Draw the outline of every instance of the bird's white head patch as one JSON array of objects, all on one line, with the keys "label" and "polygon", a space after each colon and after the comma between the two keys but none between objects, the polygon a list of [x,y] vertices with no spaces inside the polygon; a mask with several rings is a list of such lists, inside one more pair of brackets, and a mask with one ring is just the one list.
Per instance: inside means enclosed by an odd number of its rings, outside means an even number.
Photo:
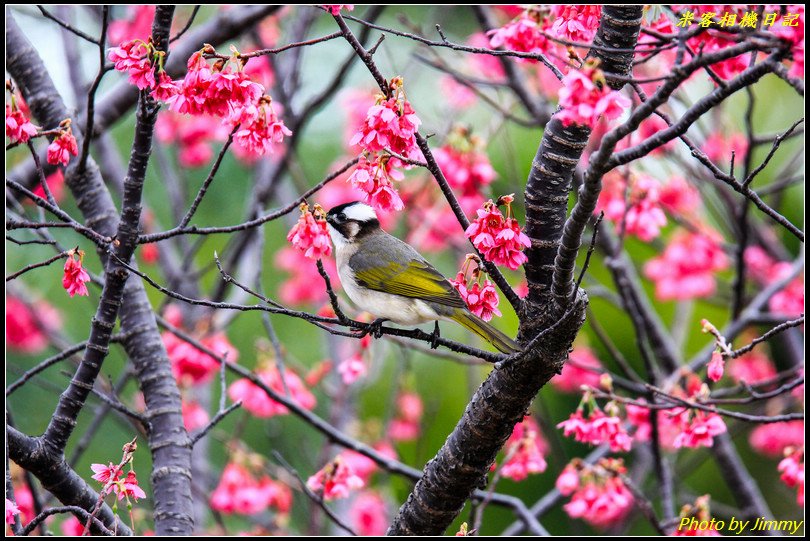
[{"label": "bird's white head patch", "polygon": [[366,222],[378,219],[376,213],[372,207],[364,203],[358,202],[344,208],[343,212],[348,220],[355,220],[359,222]]}]

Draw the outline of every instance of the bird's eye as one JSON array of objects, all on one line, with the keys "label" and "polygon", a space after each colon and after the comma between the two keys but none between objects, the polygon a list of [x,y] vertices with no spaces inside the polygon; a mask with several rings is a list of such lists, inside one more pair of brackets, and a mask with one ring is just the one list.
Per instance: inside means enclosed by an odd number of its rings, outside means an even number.
[{"label": "bird's eye", "polygon": [[343,213],[341,213],[337,215],[337,220],[338,222],[342,222],[346,221],[346,215]]}]

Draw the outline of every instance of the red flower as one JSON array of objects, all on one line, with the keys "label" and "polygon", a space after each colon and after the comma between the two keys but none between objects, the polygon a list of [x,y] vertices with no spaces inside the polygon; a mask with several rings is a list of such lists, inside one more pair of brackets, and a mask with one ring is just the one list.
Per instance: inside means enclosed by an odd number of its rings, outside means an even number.
[{"label": "red flower", "polygon": [[385,535],[388,527],[388,519],[386,505],[384,500],[378,493],[369,491],[359,494],[353,501],[349,510],[349,515],[352,526],[359,536],[380,536]]},{"label": "red flower", "polygon": [[138,485],[137,479],[134,471],[129,471],[126,477],[123,481],[119,481],[115,486],[115,490],[118,495],[118,499],[122,500],[126,497],[132,497],[136,500],[146,498],[146,494]]},{"label": "red flower", "polygon": [[708,413],[697,410],[690,421],[685,422],[682,431],[676,438],[674,442],[674,447],[678,448],[685,447],[695,448],[700,446],[709,447],[713,446],[713,437],[726,432],[727,430],[725,423],[719,415],[715,413]]},{"label": "red flower", "polygon": [[152,93],[153,98],[160,101],[168,101],[180,92],[180,86],[174,81],[171,78],[165,71],[160,71],[157,82],[152,86],[154,87]]},{"label": "red flower", "polygon": [[572,495],[571,500],[562,507],[571,518],[581,518],[590,524],[599,528],[606,528],[614,525],[623,519],[634,503],[634,498],[619,476],[626,472],[621,460],[611,459],[601,459],[597,464],[590,466],[577,461],[570,463],[563,471],[557,481],[557,487],[563,495]]},{"label": "red flower", "polygon": [[135,5],[127,7],[127,19],[115,20],[110,22],[108,30],[108,37],[110,42],[117,43],[136,39],[147,40],[151,32],[152,23],[156,9],[156,5]]},{"label": "red flower", "polygon": [[595,5],[551,5],[551,19],[554,21],[549,32],[560,38],[569,41],[586,44],[590,43],[596,33],[601,16],[601,6]]},{"label": "red flower", "polygon": [[76,140],[72,133],[69,124],[67,129],[61,132],[47,148],[47,162],[52,165],[56,165],[60,164],[67,166],[70,159],[70,155],[78,156],[78,148]]},{"label": "red flower", "polygon": [[31,307],[16,297],[7,293],[6,302],[6,343],[9,350],[33,354],[42,352],[47,346],[49,341],[45,331],[58,329],[61,325],[61,318],[58,310],[43,300],[34,302]]},{"label": "red flower", "polygon": [[[179,384],[186,386],[206,383],[220,369],[220,363],[211,356],[166,330],[162,335],[164,346],[172,366],[172,371]],[[200,339],[201,344],[218,354],[225,357],[229,362],[237,362],[239,353],[228,340],[224,333],[218,332]]]},{"label": "red flower", "polygon": [[521,481],[531,474],[544,472],[548,466],[543,455],[547,449],[547,444],[543,438],[538,425],[531,417],[527,417],[522,422],[517,424],[505,446],[505,454],[507,458],[501,468],[502,475],[515,481]]},{"label": "red flower", "polygon": [[187,431],[190,432],[200,429],[206,426],[210,420],[207,412],[197,401],[190,401],[182,400],[181,407],[184,425]]},{"label": "red flower", "polygon": [[348,497],[351,491],[362,488],[365,484],[361,478],[355,474],[351,467],[338,456],[315,474],[309,477],[306,483],[307,487],[314,492],[322,494],[323,499],[327,501],[337,499]]},{"label": "red flower", "polygon": [[[514,270],[527,261],[527,256],[523,253],[523,249],[531,245],[529,239],[521,230],[517,220],[511,217],[504,218],[496,204],[489,200],[477,212],[478,216],[465,231],[465,235],[470,239],[475,247],[483,254],[484,258],[498,265],[502,265]],[[507,204],[508,214],[510,214],[510,208]]]},{"label": "red flower", "polygon": [[779,457],[784,455],[784,449],[791,447],[799,447],[804,445],[804,421],[800,420],[789,421],[772,423],[756,426],[751,432],[749,436],[749,443],[754,450],[767,456],[774,457]]},{"label": "red flower", "polygon": [[352,139],[350,145],[358,145],[363,149],[373,153],[389,149],[396,153],[411,159],[418,159],[422,157],[421,152],[416,143],[415,135],[421,122],[410,104],[401,92],[401,79],[394,79],[392,86],[396,88],[394,96],[384,100],[380,98],[377,104],[368,109],[366,120]]},{"label": "red flower", "polygon": [[[353,11],[355,5],[323,5],[322,7],[326,9],[331,15],[335,16],[339,14],[342,9],[346,9],[346,11]],[[364,533],[360,535],[365,535]]]},{"label": "red flower", "polygon": [[[68,258],[64,266],[64,273],[62,281],[62,285],[68,292],[71,298],[77,294],[81,296],[88,296],[89,294],[85,283],[90,281],[90,276],[82,266],[84,252],[80,250],[72,250],[68,252]],[[74,259],[75,254],[78,258]]]},{"label": "red flower", "polygon": [[209,113],[206,94],[212,78],[212,70],[199,50],[191,56],[187,63],[188,70],[180,85],[179,92],[167,100],[170,110],[183,114],[198,115]]},{"label": "red flower", "polygon": [[13,524],[15,520],[14,517],[20,514],[20,511],[17,505],[12,501],[7,498],[5,500],[5,520],[7,524]]},{"label": "red flower", "polygon": [[[241,400],[244,408],[257,417],[266,418],[289,413],[288,409],[268,396],[262,388],[256,385],[248,379],[244,378],[238,380],[231,384],[228,390],[229,397],[234,401]],[[265,369],[258,371],[257,375],[264,384],[283,397],[286,393],[284,383],[289,391],[291,400],[307,410],[312,410],[316,404],[316,399],[306,387],[298,375],[286,368],[283,378],[274,364]]]},{"label": "red flower", "polygon": [[120,478],[121,471],[119,467],[111,462],[107,465],[96,463],[91,464],[91,468],[95,473],[91,478],[100,482],[106,486],[112,479],[112,482],[117,482]]},{"label": "red flower", "polygon": [[626,178],[621,174],[615,172],[604,176],[603,185],[594,213],[605,212],[605,218],[611,221],[619,227],[623,227],[625,233],[636,236],[641,240],[647,242],[657,237],[660,233],[661,228],[667,224],[666,216],[661,208],[659,201],[659,186],[656,180],[646,175],[640,175],[631,177],[629,191]]},{"label": "red flower", "polygon": [[257,480],[244,466],[232,462],[227,465],[223,471],[219,484],[211,495],[210,502],[212,508],[222,513],[231,514],[255,515],[264,511],[271,506],[277,508],[280,513],[289,513],[292,501],[292,495],[289,487],[266,476]]},{"label": "red flower", "polygon": [[405,392],[400,394],[397,400],[398,412],[397,417],[390,422],[388,429],[388,436],[395,441],[411,441],[418,437],[421,430],[420,422],[423,414],[424,407],[421,399],[417,393]]},{"label": "red flower", "polygon": [[364,200],[374,207],[384,211],[397,211],[404,208],[404,204],[397,191],[393,186],[392,181],[403,179],[402,173],[395,168],[403,165],[399,159],[374,154],[370,162],[365,155],[361,155],[357,166],[348,180],[354,187],[362,191],[365,195]]},{"label": "red flower", "polygon": [[471,312],[485,321],[490,321],[494,315],[501,316],[501,312],[497,308],[499,301],[499,297],[493,284],[487,279],[484,280],[483,287],[478,281],[474,281],[471,287],[468,287],[466,278],[463,272],[459,272],[456,280],[448,280],[459,293]]},{"label": "red flower", "polygon": [[558,113],[558,117],[564,126],[576,124],[594,128],[602,115],[609,119],[613,119],[619,116],[630,104],[629,100],[618,92],[612,90],[605,84],[600,88],[594,81],[604,77],[600,70],[590,67],[586,67],[582,70],[572,69],[562,80],[562,87],[559,93],[559,103],[563,110]]},{"label": "red flower", "polygon": [[497,175],[485,153],[481,152],[480,148],[483,144],[478,138],[468,135],[464,130],[458,130],[449,137],[451,143],[433,151],[434,157],[451,187],[460,190],[463,195],[478,195],[481,190],[492,182]]},{"label": "red flower", "polygon": [[[548,51],[552,44],[542,33],[548,29],[549,24],[547,19],[541,24],[532,18],[524,16],[517,20],[508,23],[502,27],[488,32],[489,44],[494,48],[502,47],[506,49],[520,52],[539,53],[544,53]],[[537,62],[534,60],[521,60],[525,62]]]},{"label": "red flower", "polygon": [[629,451],[632,444],[632,440],[624,428],[621,419],[615,415],[608,416],[601,409],[594,409],[586,420],[583,416],[582,409],[577,409],[567,420],[560,423],[556,426],[563,429],[566,437],[573,434],[576,441],[597,445],[609,443],[612,452]]},{"label": "red flower", "polygon": [[336,367],[345,385],[350,385],[367,374],[367,367],[362,357],[358,352],[343,361]]},{"label": "red flower", "polygon": [[601,376],[602,366],[600,362],[588,348],[579,346],[574,348],[569,354],[569,359],[565,364],[562,371],[559,375],[555,375],[550,381],[553,386],[562,392],[573,393],[579,392],[582,386],[598,388]]},{"label": "red flower", "polygon": [[720,245],[715,233],[703,233],[681,232],[674,237],[666,247],[662,255],[647,262],[644,268],[644,274],[656,283],[656,297],[660,300],[685,300],[709,297],[715,292],[715,273],[728,267],[728,260]]},{"label": "red flower", "polygon": [[707,368],[707,372],[709,379],[715,382],[719,381],[723,377],[725,362],[722,355],[719,351],[714,351],[712,356]]},{"label": "red flower", "polygon": [[232,124],[241,123],[241,127],[234,135],[234,143],[240,146],[249,153],[259,156],[274,152],[275,146],[283,141],[284,137],[293,134],[278,117],[271,104],[269,97],[262,96],[258,101],[258,105],[251,105],[242,109],[229,118]]},{"label": "red flower", "polygon": [[301,213],[299,220],[288,233],[287,239],[295,247],[304,253],[306,257],[317,260],[330,255],[332,250],[331,242],[323,209],[316,204],[312,213],[306,203],[302,203],[300,207]]},{"label": "red flower", "polygon": [[32,124],[22,111],[14,107],[15,99],[12,97],[12,104],[6,104],[6,134],[12,143],[20,142],[25,144],[30,138],[36,134],[39,127]]},{"label": "red flower", "polygon": [[804,506],[804,472],[805,468],[804,459],[804,448],[803,446],[793,451],[780,462],[777,469],[781,474],[780,479],[790,488],[797,487],[797,505]]}]

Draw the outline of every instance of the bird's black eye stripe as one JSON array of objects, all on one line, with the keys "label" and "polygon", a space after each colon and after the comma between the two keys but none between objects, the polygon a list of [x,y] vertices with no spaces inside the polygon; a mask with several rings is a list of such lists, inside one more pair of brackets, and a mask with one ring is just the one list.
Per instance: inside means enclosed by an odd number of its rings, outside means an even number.
[{"label": "bird's black eye stripe", "polygon": [[336,217],[338,222],[342,222],[346,221],[346,216],[345,214],[341,212]]}]

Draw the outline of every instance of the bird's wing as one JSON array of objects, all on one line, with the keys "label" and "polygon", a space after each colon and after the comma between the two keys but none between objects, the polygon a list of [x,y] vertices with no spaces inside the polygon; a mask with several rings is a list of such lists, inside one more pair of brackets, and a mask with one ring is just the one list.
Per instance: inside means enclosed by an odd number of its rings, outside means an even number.
[{"label": "bird's wing", "polygon": [[[388,253],[370,253],[366,260],[375,262],[390,261],[384,264],[364,265],[356,255],[352,257],[350,263],[356,279],[360,285],[381,292],[438,303],[450,307],[464,308],[465,304],[462,298],[445,277],[409,246],[396,239],[395,243],[387,243],[383,251]],[[376,243],[369,243],[368,252],[374,252],[383,246],[375,246]]]}]

